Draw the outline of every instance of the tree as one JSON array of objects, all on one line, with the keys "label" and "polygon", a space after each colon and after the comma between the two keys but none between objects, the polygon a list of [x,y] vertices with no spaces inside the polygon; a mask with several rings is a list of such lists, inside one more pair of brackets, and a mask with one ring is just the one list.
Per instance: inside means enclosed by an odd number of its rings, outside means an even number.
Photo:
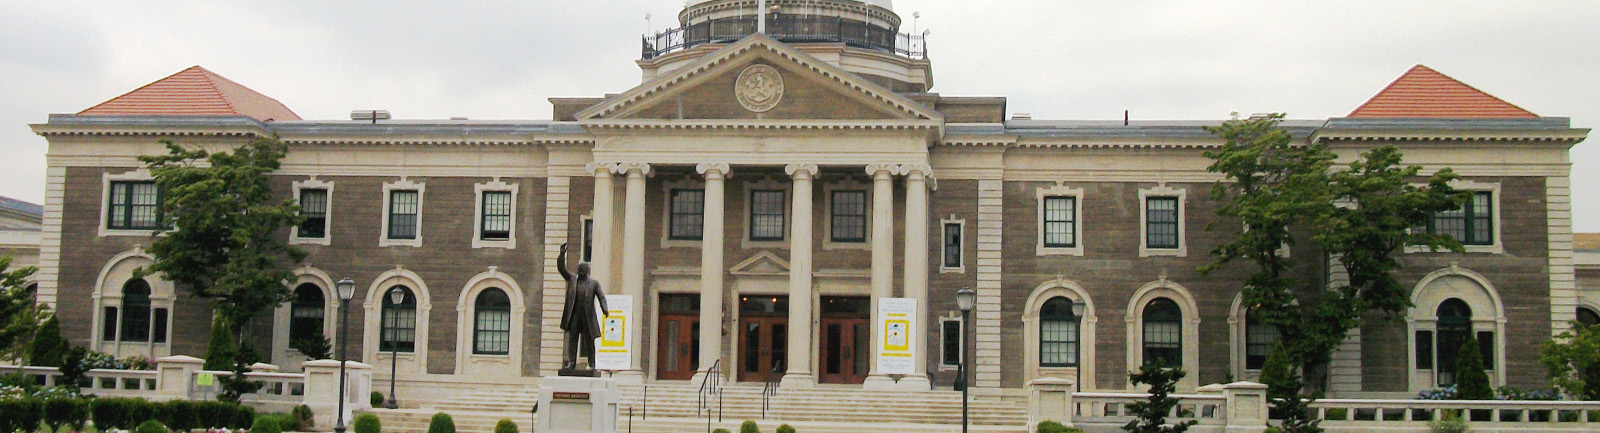
[{"label": "tree", "polygon": [[1455,398],[1461,400],[1486,400],[1493,399],[1495,395],[1486,372],[1478,341],[1470,336],[1467,341],[1460,347],[1456,369],[1456,389]]},{"label": "tree", "polygon": [[205,363],[203,367],[205,370],[220,371],[230,371],[235,363],[236,349],[233,338],[234,332],[226,320],[219,316],[213,319],[212,332],[205,356]]},{"label": "tree", "polygon": [[[1393,274],[1400,266],[1393,253],[1407,245],[1421,245],[1460,251],[1460,244],[1453,239],[1410,229],[1423,226],[1433,213],[1458,208],[1466,198],[1447,184],[1457,176],[1447,168],[1436,171],[1422,187],[1412,183],[1420,176],[1420,166],[1402,166],[1402,154],[1393,146],[1374,147],[1342,167],[1334,164],[1336,155],[1321,143],[1295,143],[1289,133],[1278,127],[1284,115],[1231,120],[1205,129],[1225,140],[1221,147],[1204,154],[1214,162],[1207,169],[1224,177],[1212,187],[1211,197],[1224,203],[1217,211],[1223,218],[1206,229],[1217,230],[1219,223],[1242,224],[1243,230],[1210,252],[1213,262],[1199,268],[1203,275],[1235,261],[1248,261],[1255,269],[1244,282],[1241,295],[1252,319],[1276,327],[1289,359],[1307,375],[1308,381],[1297,381],[1295,396],[1308,384],[1322,384],[1333,352],[1368,313],[1382,313],[1392,317],[1410,306],[1408,295]],[[1315,282],[1298,281],[1289,275],[1296,263],[1279,251],[1295,244],[1294,232],[1303,230],[1323,253],[1335,258],[1349,278],[1349,284],[1322,288]],[[1309,419],[1310,413],[1278,406],[1282,414],[1299,422]],[[1297,399],[1278,399],[1273,404],[1298,403]]]},{"label": "tree", "polygon": [[[163,228],[149,250],[155,262],[136,271],[137,276],[158,273],[195,296],[215,300],[217,319],[232,332],[223,342],[213,337],[211,344],[229,344],[236,349],[230,371],[243,372],[253,360],[246,356],[244,333],[250,329],[247,323],[261,311],[270,311],[293,296],[286,283],[294,278],[290,267],[304,258],[306,253],[285,244],[276,234],[302,221],[292,200],[274,200],[268,174],[278,169],[288,147],[273,136],[261,137],[229,151],[211,152],[199,147],[185,147],[169,139],[161,140],[168,154],[139,156],[139,160],[147,165],[161,194]],[[253,388],[240,374],[234,376],[239,385],[224,379],[225,393]]]},{"label": "tree", "polygon": [[60,332],[58,319],[52,315],[43,324],[35,336],[28,361],[28,365],[58,367],[62,366],[67,352],[69,348],[67,343],[63,338]]},{"label": "tree", "polygon": [[1181,368],[1163,368],[1153,364],[1148,364],[1141,367],[1140,371],[1129,375],[1132,384],[1150,384],[1149,395],[1145,401],[1129,404],[1128,409],[1136,414],[1136,418],[1130,421],[1121,428],[1129,433],[1181,433],[1199,422],[1192,420],[1168,424],[1166,418],[1179,403],[1179,399],[1170,397],[1177,384],[1186,374]]},{"label": "tree", "polygon": [[1600,401],[1600,324],[1590,325],[1574,322],[1571,329],[1542,344],[1540,360],[1545,366],[1552,384],[1570,397],[1591,401]]},{"label": "tree", "polygon": [[27,279],[37,270],[33,266],[10,269],[12,257],[0,254],[0,350],[9,351],[27,342],[22,338],[32,333],[38,322],[29,322],[27,317],[34,304],[32,294],[26,285]]}]

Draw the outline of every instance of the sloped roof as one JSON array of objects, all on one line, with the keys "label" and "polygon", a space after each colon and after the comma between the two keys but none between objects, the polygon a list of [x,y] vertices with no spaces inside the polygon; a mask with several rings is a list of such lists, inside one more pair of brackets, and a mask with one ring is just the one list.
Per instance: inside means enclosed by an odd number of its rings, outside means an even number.
[{"label": "sloped roof", "polygon": [[43,211],[43,207],[40,205],[11,198],[0,196],[0,209],[5,209],[29,215],[35,218],[42,218]]},{"label": "sloped roof", "polygon": [[77,113],[85,116],[104,115],[128,116],[133,115],[172,116],[247,116],[262,121],[301,120],[301,118],[280,102],[212,72],[200,66],[194,66]]},{"label": "sloped roof", "polygon": [[1427,67],[1419,64],[1409,70],[1347,116],[1353,118],[1537,118],[1538,115],[1486,93]]},{"label": "sloped roof", "polygon": [[1600,251],[1600,233],[1574,233],[1574,250],[1581,251]]}]

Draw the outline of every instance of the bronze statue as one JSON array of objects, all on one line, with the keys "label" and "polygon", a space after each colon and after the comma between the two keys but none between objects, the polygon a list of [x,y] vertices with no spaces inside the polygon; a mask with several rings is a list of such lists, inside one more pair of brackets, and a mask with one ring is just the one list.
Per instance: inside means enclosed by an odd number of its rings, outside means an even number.
[{"label": "bronze statue", "polygon": [[[594,340],[602,335],[602,329],[594,309],[596,299],[600,305],[600,313],[609,316],[605,293],[599,283],[590,277],[590,265],[581,261],[577,266],[577,275],[570,273],[566,267],[567,244],[562,244],[557,261],[557,269],[567,283],[566,299],[560,325],[566,336],[566,347],[561,375],[594,376],[595,354]],[[581,353],[588,358],[588,371],[578,371],[576,364],[581,346]]]}]

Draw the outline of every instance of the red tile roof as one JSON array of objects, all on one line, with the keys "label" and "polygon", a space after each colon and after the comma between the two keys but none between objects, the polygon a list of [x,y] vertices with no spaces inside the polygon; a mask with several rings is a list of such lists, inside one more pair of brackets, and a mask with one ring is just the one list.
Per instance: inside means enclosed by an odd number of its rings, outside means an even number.
[{"label": "red tile roof", "polygon": [[1383,118],[1539,118],[1535,114],[1486,93],[1422,65],[1416,65],[1346,117]]},{"label": "red tile roof", "polygon": [[1584,251],[1585,250],[1600,250],[1600,233],[1574,233],[1574,250]]},{"label": "red tile roof", "polygon": [[262,121],[285,120],[301,120],[301,118],[280,102],[236,83],[199,66],[194,66],[82,111],[77,115],[144,115],[167,116],[248,116]]}]

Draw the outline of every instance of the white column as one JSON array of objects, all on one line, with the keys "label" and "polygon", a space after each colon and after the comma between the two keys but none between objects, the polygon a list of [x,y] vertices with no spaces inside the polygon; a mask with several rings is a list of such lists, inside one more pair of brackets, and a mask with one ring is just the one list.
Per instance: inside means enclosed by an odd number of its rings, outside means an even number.
[{"label": "white column", "polygon": [[811,371],[812,351],[816,346],[812,340],[813,286],[812,282],[813,228],[813,178],[818,174],[818,167],[813,164],[791,164],[786,167],[786,172],[793,177],[792,231],[790,239],[789,321],[786,372],[780,383],[785,387],[814,387],[815,379]]},{"label": "white column", "polygon": [[871,164],[866,167],[866,172],[873,177],[874,186],[872,211],[871,272],[871,326],[872,341],[870,345],[869,374],[864,383],[865,389],[892,389],[894,385],[893,379],[878,372],[877,357],[878,342],[883,340],[882,330],[877,318],[877,307],[879,299],[893,296],[892,289],[894,271],[893,266],[893,178],[899,169],[897,164]]},{"label": "white column", "polygon": [[903,377],[897,387],[908,390],[930,390],[926,373],[928,345],[928,299],[929,257],[927,177],[931,174],[931,168],[926,164],[901,165],[901,173],[905,175],[906,195],[905,216],[904,297],[917,300],[916,326],[911,335],[914,339],[913,362],[914,374]]},{"label": "white column", "polygon": [[[591,275],[599,281],[610,282],[613,276],[611,269],[615,258],[611,255],[612,237],[614,230],[613,218],[614,214],[614,179],[615,163],[593,162],[585,168],[594,175],[594,204],[591,215],[593,226],[592,238],[588,240],[591,245]],[[582,246],[577,249],[580,259]]]},{"label": "white column", "polygon": [[730,171],[729,165],[724,163],[699,163],[696,170],[705,176],[702,255],[700,278],[700,346],[698,356],[700,371],[696,372],[692,383],[699,383],[705,373],[703,369],[710,367],[722,356],[723,302],[724,296],[724,259],[725,179]]},{"label": "white column", "polygon": [[650,165],[643,163],[625,163],[618,166],[617,170],[626,175],[625,222],[623,253],[621,294],[632,296],[634,303],[634,324],[628,326],[628,337],[633,343],[629,370],[619,372],[615,375],[621,383],[639,384],[643,382],[643,374],[640,368],[644,346],[642,342],[642,327],[638,318],[644,302],[644,248],[646,203],[645,198],[645,177],[650,171]]}]

